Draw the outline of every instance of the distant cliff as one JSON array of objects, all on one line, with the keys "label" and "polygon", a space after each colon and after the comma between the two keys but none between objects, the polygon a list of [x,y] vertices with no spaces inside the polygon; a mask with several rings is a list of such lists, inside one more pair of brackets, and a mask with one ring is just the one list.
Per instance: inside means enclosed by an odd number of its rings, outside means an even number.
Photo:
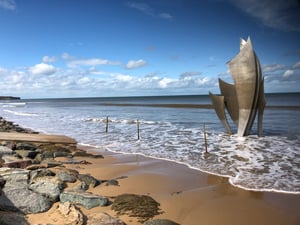
[{"label": "distant cliff", "polygon": [[0,100],[19,100],[20,98],[20,97],[6,96],[0,96]]}]

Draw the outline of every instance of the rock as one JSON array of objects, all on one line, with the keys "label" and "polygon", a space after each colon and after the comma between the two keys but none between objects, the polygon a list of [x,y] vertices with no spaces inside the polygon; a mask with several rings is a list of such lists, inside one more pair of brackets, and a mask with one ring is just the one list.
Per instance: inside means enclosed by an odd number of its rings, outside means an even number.
[{"label": "rock", "polygon": [[5,163],[17,161],[21,160],[22,159],[13,155],[3,155],[2,158],[5,162]]},{"label": "rock", "polygon": [[57,207],[56,211],[63,217],[64,225],[83,225],[84,223],[84,217],[82,213],[77,209],[76,209],[74,205],[73,205],[68,202],[64,202],[66,203],[60,203]]},{"label": "rock", "polygon": [[88,186],[85,182],[81,182],[79,183],[73,187],[73,190],[76,191],[85,191],[89,189],[89,184]]},{"label": "rock", "polygon": [[10,225],[14,224],[21,225],[29,225],[29,224],[26,219],[25,215],[21,214],[22,213],[10,212],[0,212],[0,224],[3,225]]},{"label": "rock", "polygon": [[73,153],[73,157],[85,157],[100,158],[104,158],[103,155],[97,154],[99,155],[95,155],[87,152],[83,150],[79,150]]},{"label": "rock", "polygon": [[109,202],[107,197],[95,195],[91,193],[86,192],[66,191],[65,191],[60,194],[60,201],[63,202],[69,202],[73,204],[79,204],[83,206],[88,209],[95,208],[93,207],[100,206],[106,206],[108,203]]},{"label": "rock", "polygon": [[48,177],[57,175],[52,171],[48,169],[42,168],[40,169],[38,169],[30,171],[30,175],[31,183],[35,178],[48,176]]},{"label": "rock", "polygon": [[38,153],[39,152],[27,150],[15,150],[16,153],[23,158],[29,157],[28,158],[34,159]]},{"label": "rock", "polygon": [[117,180],[114,179],[106,181],[106,185],[110,185],[117,186],[119,185],[119,182]]},{"label": "rock", "polygon": [[5,186],[24,186],[28,185],[29,171],[27,170],[15,168],[0,168],[0,176],[4,179],[6,183]]},{"label": "rock", "polygon": [[4,187],[5,183],[6,182],[2,176],[0,176],[0,188]]},{"label": "rock", "polygon": [[42,154],[41,158],[44,159],[48,159],[49,158],[53,159],[54,157],[53,153],[49,151],[44,151]]},{"label": "rock", "polygon": [[84,182],[88,185],[92,187],[95,187],[99,185],[100,183],[101,185],[101,182],[92,176],[87,174],[78,174],[78,176],[77,176],[80,181]]},{"label": "rock", "polygon": [[87,221],[86,225],[127,225],[124,222],[117,218],[113,217],[106,213],[102,212],[98,213],[96,213],[89,215]]},{"label": "rock", "polygon": [[44,169],[47,167],[45,165],[39,164],[33,164],[28,166],[24,169],[34,171],[40,169]]},{"label": "rock", "polygon": [[137,217],[139,220],[139,222],[144,222],[153,217],[156,215],[160,214],[159,209],[159,203],[149,196],[143,195],[127,194],[124,194],[117,196],[112,205],[112,210],[116,210],[118,215],[128,215],[131,217]]},{"label": "rock", "polygon": [[0,146],[0,157],[2,157],[4,155],[11,155],[15,152],[13,150],[5,146]]},{"label": "rock", "polygon": [[49,160],[44,160],[40,163],[44,164],[47,168],[57,167],[58,166],[62,166],[62,163],[58,162],[54,160],[51,160],[47,159]]},{"label": "rock", "polygon": [[69,182],[73,183],[76,182],[78,173],[78,171],[69,169],[59,169],[56,173],[57,177],[62,181],[65,182]]},{"label": "rock", "polygon": [[3,193],[0,197],[0,210],[20,211],[26,214],[34,213],[38,213],[46,211],[52,206],[51,202],[45,197],[28,189],[26,186],[20,187],[12,186],[10,187],[6,185],[3,189]]},{"label": "rock", "polygon": [[7,162],[3,163],[2,166],[2,167],[17,168],[25,168],[33,163],[32,162],[31,160],[17,160],[19,161]]},{"label": "rock", "polygon": [[36,145],[29,143],[17,143],[16,146],[16,150],[29,150],[33,151],[37,149]]},{"label": "rock", "polygon": [[14,141],[1,141],[0,144],[1,146],[5,146],[13,150],[15,149],[16,145]]},{"label": "rock", "polygon": [[54,152],[53,155],[55,157],[67,157],[71,158],[72,156],[72,154],[67,152]]},{"label": "rock", "polygon": [[0,166],[1,168],[4,162],[5,164],[5,162],[0,156]]},{"label": "rock", "polygon": [[71,150],[67,147],[69,146],[64,146],[57,144],[47,144],[49,145],[40,146],[40,148],[44,153],[45,151],[53,153],[58,152],[62,152],[71,153]]},{"label": "rock", "polygon": [[150,220],[146,222],[145,221],[145,225],[181,225],[170,220],[164,219],[156,219],[154,220]]},{"label": "rock", "polygon": [[35,178],[29,186],[29,189],[33,190],[35,192],[42,194],[42,195],[47,197],[50,201],[54,202],[57,201],[60,194],[64,187],[64,186],[63,182],[56,177],[49,176],[45,176],[43,177],[39,177]]}]

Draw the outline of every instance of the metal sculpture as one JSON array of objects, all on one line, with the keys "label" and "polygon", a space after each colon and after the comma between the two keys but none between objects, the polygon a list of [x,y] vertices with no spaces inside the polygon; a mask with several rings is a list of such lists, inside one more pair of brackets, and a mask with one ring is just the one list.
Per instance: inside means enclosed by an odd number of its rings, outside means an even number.
[{"label": "metal sculpture", "polygon": [[209,93],[211,99],[217,115],[228,132],[232,134],[232,132],[227,119],[225,109],[227,109],[229,115],[237,127],[237,132],[238,136],[248,136],[251,130],[257,113],[258,113],[258,135],[262,136],[262,121],[263,113],[266,102],[264,92],[264,81],[262,77],[261,68],[258,57],[256,55],[253,49],[250,37],[246,41],[242,39],[240,41],[240,52],[231,60],[227,63],[228,65],[234,81],[233,85],[219,79],[219,86],[221,91],[221,95],[215,95],[210,92]]}]

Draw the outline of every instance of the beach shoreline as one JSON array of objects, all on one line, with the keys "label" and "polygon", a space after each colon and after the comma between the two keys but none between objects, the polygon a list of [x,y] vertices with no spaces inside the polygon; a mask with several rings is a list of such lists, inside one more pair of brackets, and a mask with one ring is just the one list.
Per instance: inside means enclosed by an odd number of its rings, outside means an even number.
[{"label": "beach shoreline", "polygon": [[[227,178],[209,174],[190,168],[186,165],[170,161],[146,157],[141,155],[116,153],[105,150],[87,146],[77,145],[77,148],[93,154],[102,154],[105,158],[81,157],[76,157],[76,160],[85,160],[90,163],[84,164],[65,164],[65,168],[75,170],[82,174],[89,174],[100,180],[109,180],[114,179],[118,181],[118,185],[110,185],[102,184],[93,188],[89,188],[89,192],[103,196],[108,196],[113,199],[117,196],[123,194],[133,194],[150,196],[160,204],[160,214],[155,216],[154,219],[167,219],[183,225],[197,225],[201,224],[220,225],[246,225],[250,224],[267,225],[299,225],[300,221],[300,217],[298,210],[300,207],[300,195],[270,192],[247,191],[233,186],[229,183]],[[46,212],[26,215],[26,219],[29,224],[64,224],[64,220],[60,220],[55,210],[58,203],[56,203]],[[101,212],[105,212],[112,216],[117,217],[129,225],[138,225],[142,224],[137,218],[126,215],[117,215],[116,211],[112,210],[111,205],[103,207],[96,207],[89,210],[77,204],[78,209],[87,217],[90,215]],[[68,183],[68,190],[76,185]],[[64,161],[67,158],[59,157],[58,160]]]},{"label": "beach shoreline", "polygon": [[[90,174],[100,179],[119,179],[119,186],[99,186],[90,191],[96,194],[111,196],[128,193],[151,196],[158,202],[163,213],[153,218],[158,219],[169,219],[183,225],[197,225],[202,224],[221,225],[238,225],[242,224],[246,225],[251,224],[271,225],[278,224],[297,225],[300,221],[300,215],[297,213],[300,206],[300,195],[280,193],[268,192],[247,191],[233,186],[229,183],[227,178],[204,173],[200,171],[192,169],[185,165],[169,161],[151,158],[139,155],[115,153],[105,150],[100,150],[85,146],[78,146],[90,153],[103,154],[104,159],[92,159],[90,165],[84,165],[76,168],[80,172]],[[108,213],[113,216],[117,216],[116,212],[107,207],[99,209],[98,207],[92,210],[80,209],[87,215],[94,213],[100,210]],[[141,224],[134,218],[126,216],[119,216],[126,224],[137,225]],[[39,222],[40,215],[36,214],[28,215],[28,221],[32,224]],[[68,168],[74,168],[72,165]]]}]

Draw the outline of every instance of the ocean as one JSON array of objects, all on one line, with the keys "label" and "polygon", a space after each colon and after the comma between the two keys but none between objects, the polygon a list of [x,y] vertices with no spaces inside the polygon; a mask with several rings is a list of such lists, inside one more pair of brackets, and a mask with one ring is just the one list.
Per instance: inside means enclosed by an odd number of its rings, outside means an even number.
[{"label": "ocean", "polygon": [[[37,99],[27,99],[8,101],[0,101],[0,116],[19,125],[44,133],[66,135],[76,139],[80,144],[97,147],[97,149],[123,153],[141,154],[151,157],[174,161],[178,163],[185,164],[194,169],[213,174],[228,177],[231,184],[247,190],[283,192],[287,193],[300,194],[300,93],[287,93],[283,94],[266,94],[267,106],[264,113],[262,138],[257,136],[256,123],[253,127],[251,135],[244,137],[226,134],[211,105],[211,101],[207,95],[179,96],[129,97],[93,98]],[[207,154],[205,149],[204,134],[204,125],[206,130]],[[108,128],[105,122],[108,117]]]}]

